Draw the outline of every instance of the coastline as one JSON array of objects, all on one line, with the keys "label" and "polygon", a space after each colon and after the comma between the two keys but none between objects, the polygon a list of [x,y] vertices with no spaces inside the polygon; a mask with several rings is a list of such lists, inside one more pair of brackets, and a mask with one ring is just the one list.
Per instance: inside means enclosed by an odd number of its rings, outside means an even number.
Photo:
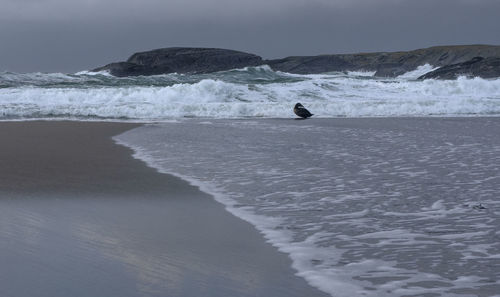
[{"label": "coastline", "polygon": [[266,242],[253,226],[229,214],[213,198],[178,178],[160,173],[132,157],[130,149],[115,144],[111,137],[138,126],[138,124],[99,122],[28,121],[28,122],[0,122],[0,135],[3,144],[0,153],[0,263],[0,293],[4,296],[238,296],[328,296],[309,285],[301,278],[294,275],[289,258]]},{"label": "coastline", "polygon": [[[500,117],[420,117],[416,118],[312,119],[303,122],[290,119],[195,119],[171,123],[146,125],[114,137],[118,142],[135,150],[134,156],[161,172],[181,177],[209,193],[232,213],[256,226],[272,244],[291,256],[294,269],[312,285],[335,296],[400,296],[426,293],[447,296],[457,296],[465,292],[487,296],[498,290],[498,282],[494,281],[498,264],[495,243],[491,236],[498,230],[498,223],[493,214],[498,207],[496,175],[498,178],[498,137],[494,132]],[[483,248],[476,254],[478,244]]]}]

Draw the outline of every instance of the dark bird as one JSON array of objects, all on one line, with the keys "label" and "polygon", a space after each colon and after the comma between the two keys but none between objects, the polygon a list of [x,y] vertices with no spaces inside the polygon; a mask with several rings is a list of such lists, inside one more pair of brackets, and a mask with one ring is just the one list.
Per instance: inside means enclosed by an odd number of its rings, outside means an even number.
[{"label": "dark bird", "polygon": [[310,113],[301,103],[297,103],[294,108],[294,113],[298,116],[304,118],[304,119],[312,116],[313,114]]}]

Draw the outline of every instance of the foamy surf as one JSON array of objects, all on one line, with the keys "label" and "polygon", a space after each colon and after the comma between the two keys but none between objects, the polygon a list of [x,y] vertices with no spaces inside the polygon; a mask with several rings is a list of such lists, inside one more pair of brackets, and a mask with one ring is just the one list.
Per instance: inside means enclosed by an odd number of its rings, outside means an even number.
[{"label": "foamy surf", "polygon": [[415,70],[411,71],[408,72],[398,76],[399,79],[417,79],[421,76],[427,73],[435,70],[439,68],[440,67],[435,67],[429,64],[425,64],[418,67]]},{"label": "foamy surf", "polygon": [[309,75],[294,75],[274,71],[267,66],[253,67],[210,74],[192,75],[171,74],[154,76],[117,78],[105,73],[80,72],[75,74],[43,73],[18,74],[5,72],[0,74],[0,119],[66,118],[83,120],[102,119],[150,121],[160,121],[179,118],[245,118],[249,117],[286,118],[294,117],[291,106],[300,101],[319,118],[345,117],[464,116],[500,115],[500,79],[493,80],[460,78],[452,81],[430,80],[419,81],[415,78],[433,67],[425,64],[416,70],[393,79],[373,77],[373,72],[356,72]]},{"label": "foamy surf", "polygon": [[422,119],[397,119],[317,120],[302,121],[276,120],[187,120],[176,123],[144,126],[115,137],[116,141],[133,149],[136,157],[161,172],[179,176],[211,194],[232,213],[256,226],[273,245],[290,256],[298,275],[303,277],[313,286],[334,296],[492,296],[500,290],[500,257],[497,237],[499,233],[498,208],[500,145],[498,137],[492,137],[499,122],[498,118]]}]

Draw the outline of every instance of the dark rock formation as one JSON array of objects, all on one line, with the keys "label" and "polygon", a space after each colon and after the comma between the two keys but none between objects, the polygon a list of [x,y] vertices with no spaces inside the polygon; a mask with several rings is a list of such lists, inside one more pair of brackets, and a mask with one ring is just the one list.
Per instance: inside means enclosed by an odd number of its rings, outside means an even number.
[{"label": "dark rock formation", "polygon": [[262,65],[263,61],[259,56],[242,52],[231,50],[207,48],[166,48],[145,52],[135,53],[125,62],[112,63],[102,67],[92,70],[97,71],[108,70],[112,75],[119,76],[127,76],[152,75],[170,73],[207,73],[246,67]]},{"label": "dark rock formation", "polygon": [[299,74],[314,74],[338,71],[357,70],[363,69],[368,71],[373,70],[370,62],[365,62],[370,58],[363,55],[358,55],[358,58],[348,57],[345,55],[321,55],[317,56],[301,56],[289,57],[281,59],[271,60],[266,60],[265,63],[270,66],[273,70]]},{"label": "dark rock formation", "polygon": [[126,62],[117,62],[115,63],[111,63],[99,68],[92,70],[97,72],[107,70],[113,75],[119,77],[133,76],[146,75],[152,75],[164,73],[169,73],[173,71],[163,72],[156,72],[155,69],[132,63]]},{"label": "dark rock formation", "polygon": [[275,70],[301,74],[330,72],[335,71],[355,71],[359,70],[372,71],[376,71],[375,76],[390,77],[394,77],[416,69],[419,66],[427,64],[438,67],[467,61],[477,56],[488,57],[500,57],[500,46],[478,45],[467,45],[463,46],[440,46],[404,52],[388,52],[349,54],[324,55],[309,57],[290,57],[282,59],[265,61]]},{"label": "dark rock formation", "polygon": [[455,79],[461,76],[472,77],[493,78],[500,77],[500,57],[491,57],[487,58],[479,57],[475,57],[463,63],[458,63],[450,65],[444,66],[419,77],[419,79]]},{"label": "dark rock formation", "polygon": [[259,65],[267,64],[274,70],[300,74],[313,74],[338,71],[376,71],[375,76],[394,77],[415,69],[419,66],[427,64],[437,67],[466,62],[477,56],[486,58],[491,57],[500,57],[500,46],[478,45],[466,45],[462,46],[440,46],[404,52],[389,52],[303,56],[290,57],[272,60],[263,60],[257,55],[231,50],[207,48],[167,48],[133,54],[126,62],[112,63],[92,71],[108,70],[112,74],[116,76],[126,76],[149,75],[172,73],[207,73]]}]

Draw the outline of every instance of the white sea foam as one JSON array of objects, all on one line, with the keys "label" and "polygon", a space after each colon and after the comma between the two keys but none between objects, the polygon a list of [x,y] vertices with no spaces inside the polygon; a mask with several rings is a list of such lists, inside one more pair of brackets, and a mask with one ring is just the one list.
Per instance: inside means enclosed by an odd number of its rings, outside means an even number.
[{"label": "white sea foam", "polygon": [[399,76],[398,77],[398,78],[403,79],[416,79],[421,76],[425,74],[434,70],[438,69],[440,67],[435,67],[429,64],[425,64],[425,65],[418,66],[415,70],[411,71],[410,71]]},{"label": "white sea foam", "polygon": [[[498,119],[485,120],[406,120],[400,119],[370,120],[370,125],[358,127],[361,120],[324,121],[254,120],[186,120],[175,123],[140,127],[114,138],[117,142],[134,149],[136,157],[162,172],[179,176],[211,194],[233,214],[255,225],[274,246],[291,256],[296,272],[314,286],[334,296],[400,296],[404,295],[473,296],[478,292],[486,296],[500,286],[498,266],[498,218],[493,210],[498,208],[500,145],[497,138],[490,135],[498,125]],[[485,210],[475,206],[485,204]],[[410,172],[426,172],[417,175]]]},{"label": "white sea foam", "polygon": [[348,75],[353,76],[360,76],[373,77],[375,75],[376,71],[347,71]]},{"label": "white sea foam", "polygon": [[80,71],[75,73],[75,75],[81,75],[94,76],[98,75],[109,76],[111,77],[112,76],[109,71],[105,70],[101,71],[93,71],[83,70],[85,71]]},{"label": "white sea foam", "polygon": [[4,73],[0,75],[0,119],[68,117],[87,118],[91,117],[143,120],[162,120],[186,117],[225,118],[259,117],[280,118],[292,117],[291,105],[301,101],[318,117],[379,117],[445,115],[500,115],[500,79],[494,80],[460,78],[456,80],[447,81],[433,80],[417,81],[405,78],[383,79],[366,76],[338,74],[290,75],[272,71],[268,66],[214,74],[193,76],[172,74],[152,77],[118,78],[102,73],[91,74],[84,72],[72,75],[60,74],[18,74]]}]

